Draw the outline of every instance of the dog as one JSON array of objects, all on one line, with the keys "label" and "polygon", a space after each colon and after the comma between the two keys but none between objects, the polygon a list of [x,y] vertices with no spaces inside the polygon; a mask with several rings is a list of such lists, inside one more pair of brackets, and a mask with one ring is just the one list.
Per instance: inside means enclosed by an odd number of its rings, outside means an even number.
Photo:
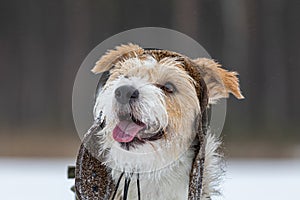
[{"label": "dog", "polygon": [[[224,69],[216,62],[211,59],[203,58],[191,59],[181,54],[167,50],[151,49],[145,49],[135,44],[119,45],[101,57],[92,70],[96,74],[104,73],[108,74],[97,93],[93,112],[95,121],[101,125],[101,129],[92,129],[97,136],[97,155],[101,160],[101,166],[106,169],[108,175],[103,179],[111,179],[113,187],[106,199],[118,199],[169,200],[208,199],[213,195],[218,192],[215,186],[222,172],[220,165],[221,155],[217,152],[221,143],[205,126],[208,107],[222,98],[228,98],[230,93],[239,99],[244,98],[241,93],[236,72],[230,72]],[[78,185],[76,189],[81,190]]]}]

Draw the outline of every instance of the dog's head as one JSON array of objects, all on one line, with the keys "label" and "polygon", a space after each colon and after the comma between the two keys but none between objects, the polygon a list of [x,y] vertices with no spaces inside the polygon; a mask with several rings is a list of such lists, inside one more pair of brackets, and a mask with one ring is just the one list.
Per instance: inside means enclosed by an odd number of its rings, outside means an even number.
[{"label": "dog's head", "polygon": [[221,68],[219,64],[210,59],[202,58],[192,60],[178,53],[162,50],[144,49],[136,45],[129,44],[120,46],[101,57],[92,71],[96,73],[108,73],[107,79],[102,80],[101,87],[97,94],[94,109],[94,115],[95,119],[100,117],[105,125],[103,129],[99,134],[101,138],[101,148],[109,151],[106,162],[111,166],[123,170],[156,170],[164,166],[171,161],[176,159],[188,149],[197,136],[202,114],[209,104],[214,103],[219,99],[228,97],[230,92],[238,98],[243,98],[239,89],[238,79],[235,72],[229,72]]}]

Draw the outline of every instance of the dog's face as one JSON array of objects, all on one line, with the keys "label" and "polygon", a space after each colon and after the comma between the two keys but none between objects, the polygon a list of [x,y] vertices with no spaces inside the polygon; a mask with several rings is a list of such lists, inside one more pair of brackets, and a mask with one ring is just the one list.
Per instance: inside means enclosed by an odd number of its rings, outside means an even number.
[{"label": "dog's face", "polygon": [[194,81],[181,66],[181,63],[172,58],[167,58],[157,61],[149,55],[143,59],[137,58],[131,58],[121,62],[117,63],[111,71],[110,77],[102,90],[98,95],[95,106],[95,116],[99,116],[101,111],[104,117],[106,125],[104,129],[106,134],[105,144],[112,148],[120,148],[124,150],[122,153],[129,154],[128,152],[141,153],[151,153],[160,150],[174,155],[174,157],[178,156],[183,148],[187,147],[189,142],[195,137],[194,120],[201,110],[195,89]]},{"label": "dog's face", "polygon": [[[197,120],[201,110],[200,105],[195,86],[196,82],[188,73],[181,62],[172,57],[168,57],[158,60],[152,54],[143,54],[120,60],[110,67],[110,75],[104,86],[96,98],[96,102],[94,108],[94,118],[101,116],[102,120],[105,120],[105,127],[99,134],[101,137],[101,149],[108,150],[106,163],[111,167],[121,170],[132,171],[148,171],[157,170],[169,164],[175,160],[189,148],[196,135],[197,124]],[[106,71],[108,69],[102,69],[98,72]],[[112,57],[117,57],[111,51]]]}]

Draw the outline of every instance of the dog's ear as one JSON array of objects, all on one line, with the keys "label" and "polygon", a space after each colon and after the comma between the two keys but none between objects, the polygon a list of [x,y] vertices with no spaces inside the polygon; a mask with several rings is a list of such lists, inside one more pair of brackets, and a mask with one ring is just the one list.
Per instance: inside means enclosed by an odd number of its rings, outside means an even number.
[{"label": "dog's ear", "polygon": [[229,93],[232,93],[235,97],[239,99],[243,99],[244,97],[241,93],[239,86],[239,80],[237,76],[239,74],[236,72],[231,72],[226,70],[222,68],[220,64],[211,59],[205,58],[198,58],[193,60],[198,66],[201,74],[207,86],[209,99],[209,103],[211,104],[216,103],[217,100],[221,98],[227,98],[229,97]]},{"label": "dog's ear", "polygon": [[96,64],[91,71],[96,74],[104,72],[110,70],[116,62],[124,58],[125,57],[127,57],[135,55],[139,55],[143,53],[144,51],[140,46],[130,43],[126,45],[121,45],[116,47],[115,49],[107,51],[105,55],[104,55],[98,60]]}]

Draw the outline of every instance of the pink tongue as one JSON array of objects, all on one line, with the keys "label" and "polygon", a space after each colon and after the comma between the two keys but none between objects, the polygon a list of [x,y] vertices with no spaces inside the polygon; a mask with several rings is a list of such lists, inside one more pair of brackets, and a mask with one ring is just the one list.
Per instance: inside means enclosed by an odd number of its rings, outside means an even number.
[{"label": "pink tongue", "polygon": [[141,126],[131,121],[129,121],[123,120],[125,121],[120,121],[116,126],[113,131],[113,138],[118,142],[131,142],[140,130],[141,130],[146,126],[144,125]]}]

